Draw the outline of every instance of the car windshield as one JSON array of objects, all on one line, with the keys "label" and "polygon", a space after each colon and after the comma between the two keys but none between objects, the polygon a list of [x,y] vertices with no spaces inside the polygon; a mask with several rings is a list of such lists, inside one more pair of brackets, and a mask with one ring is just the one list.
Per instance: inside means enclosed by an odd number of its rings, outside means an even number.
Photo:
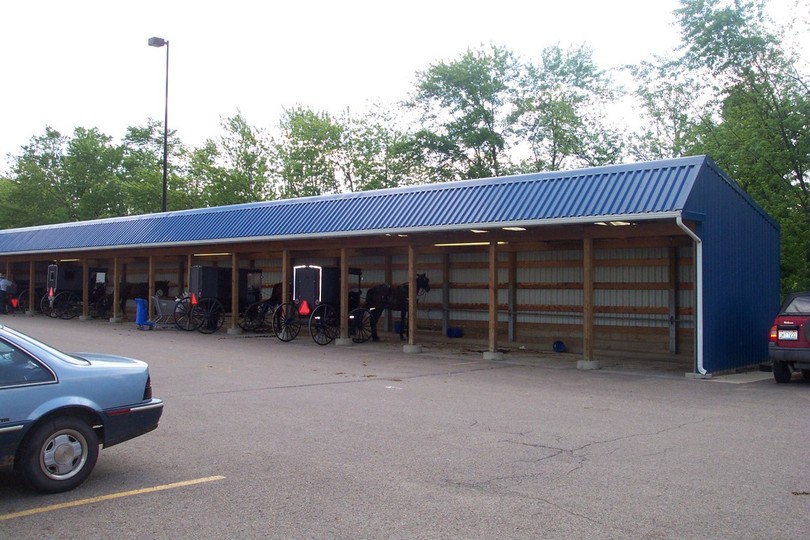
[{"label": "car windshield", "polygon": [[810,296],[802,295],[804,296],[797,296],[791,300],[784,310],[784,313],[789,314],[810,314]]},{"label": "car windshield", "polygon": [[36,351],[41,351],[66,362],[76,365],[89,365],[90,362],[81,358],[69,355],[44,343],[12,329],[7,326],[0,326],[3,331],[14,337],[15,341],[21,346],[27,349],[31,353],[38,357],[41,356]]}]

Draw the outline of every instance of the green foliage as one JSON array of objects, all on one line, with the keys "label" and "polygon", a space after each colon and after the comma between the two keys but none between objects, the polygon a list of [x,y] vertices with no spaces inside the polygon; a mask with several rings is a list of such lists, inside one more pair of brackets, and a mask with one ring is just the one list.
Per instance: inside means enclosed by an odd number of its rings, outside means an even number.
[{"label": "green foliage", "polygon": [[522,163],[521,169],[527,171],[550,170],[615,163],[622,157],[623,143],[619,132],[610,127],[605,115],[606,107],[616,100],[617,91],[604,72],[598,69],[592,57],[592,51],[583,45],[565,51],[558,45],[543,48],[539,63],[524,65],[514,112],[511,117],[517,133],[529,146],[531,157]]},{"label": "green foliage", "polygon": [[467,51],[459,60],[434,64],[417,75],[416,90],[408,105],[421,112],[421,124],[426,127],[418,132],[415,138],[421,149],[421,161],[432,176],[427,182],[461,178],[477,178],[501,175],[508,165],[506,154],[511,128],[508,118],[515,90],[514,86],[518,72],[514,55],[507,50],[493,46],[489,50]]},{"label": "green foliage", "polygon": [[280,124],[282,138],[275,148],[275,153],[278,169],[283,182],[279,189],[282,198],[304,197],[339,192],[339,184],[334,164],[335,154],[339,149],[344,130],[328,113],[320,113],[301,107],[286,110]]},{"label": "green foliage", "polygon": [[806,78],[782,49],[780,38],[768,30],[769,20],[764,16],[764,1],[739,1],[726,6],[718,0],[682,0],[682,6],[677,12],[685,46],[682,64],[694,72],[709,74],[714,82],[703,116],[695,125],[696,141],[691,150],[709,154],[782,225],[783,292],[810,287],[810,241],[806,233],[810,225],[810,95]]},{"label": "green foliage", "polygon": [[275,197],[275,193],[270,177],[271,146],[261,129],[249,125],[240,111],[236,116],[223,119],[222,126],[225,134],[215,143],[209,141],[199,150],[192,153],[190,165],[191,176],[198,184],[199,192],[206,206],[217,206],[267,200]]}]

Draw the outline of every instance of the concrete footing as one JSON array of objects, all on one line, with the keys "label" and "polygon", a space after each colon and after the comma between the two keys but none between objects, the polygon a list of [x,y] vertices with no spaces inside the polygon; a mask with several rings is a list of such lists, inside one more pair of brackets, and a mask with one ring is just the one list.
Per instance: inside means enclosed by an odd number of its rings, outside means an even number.
[{"label": "concrete footing", "polygon": [[584,370],[595,370],[600,369],[600,364],[598,360],[578,360],[577,363],[577,369]]},{"label": "concrete footing", "polygon": [[230,327],[228,328],[227,329],[227,335],[240,335],[244,332],[241,328],[237,327]]},{"label": "concrete footing", "polygon": [[403,351],[404,353],[413,354],[417,354],[422,352],[422,348],[421,345],[404,345],[403,347]]},{"label": "concrete footing", "polygon": [[496,361],[503,360],[504,356],[504,354],[500,352],[490,352],[488,351],[483,353],[483,359],[489,361]]},{"label": "concrete footing", "polygon": [[350,338],[336,338],[335,341],[336,346],[344,346],[342,347],[350,346],[354,345],[354,341]]}]

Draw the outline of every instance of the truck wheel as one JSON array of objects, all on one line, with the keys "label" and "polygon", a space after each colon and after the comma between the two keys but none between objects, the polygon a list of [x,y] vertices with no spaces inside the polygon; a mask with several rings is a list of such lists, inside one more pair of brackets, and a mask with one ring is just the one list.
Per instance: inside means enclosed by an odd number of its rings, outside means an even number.
[{"label": "truck wheel", "polygon": [[774,378],[777,383],[786,383],[790,382],[792,374],[789,365],[785,362],[778,361],[774,361],[772,368]]}]

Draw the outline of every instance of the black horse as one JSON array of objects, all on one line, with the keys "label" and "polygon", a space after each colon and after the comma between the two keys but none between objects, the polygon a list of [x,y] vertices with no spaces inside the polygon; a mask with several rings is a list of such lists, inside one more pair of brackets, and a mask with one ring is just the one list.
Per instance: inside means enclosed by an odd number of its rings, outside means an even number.
[{"label": "black horse", "polygon": [[[365,306],[370,311],[372,323],[371,336],[374,341],[379,341],[377,330],[377,323],[385,309],[399,310],[401,314],[400,323],[400,339],[404,341],[407,331],[407,319],[409,303],[409,283],[405,283],[393,288],[386,284],[381,284],[369,289],[366,295]],[[425,294],[430,291],[429,278],[424,274],[416,274],[417,295]]]}]

